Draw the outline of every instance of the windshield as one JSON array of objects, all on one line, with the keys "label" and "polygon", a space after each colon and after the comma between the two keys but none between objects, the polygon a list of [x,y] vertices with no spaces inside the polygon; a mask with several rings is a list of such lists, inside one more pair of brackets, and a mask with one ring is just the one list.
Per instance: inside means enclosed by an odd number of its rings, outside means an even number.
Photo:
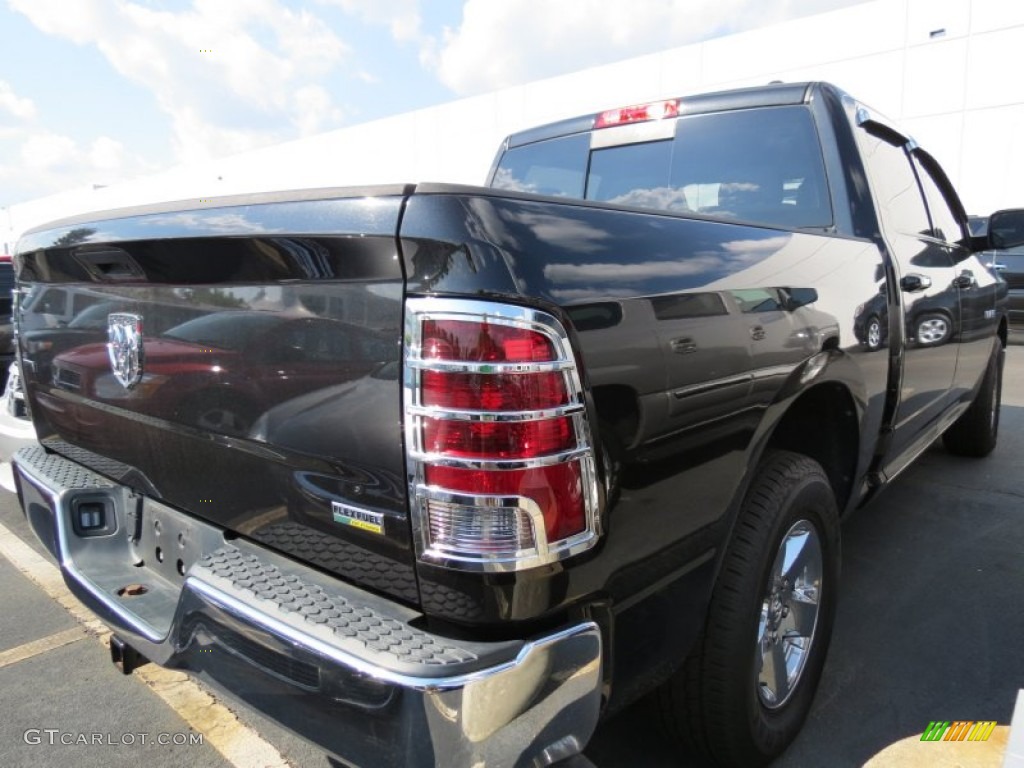
[{"label": "windshield", "polygon": [[279,316],[270,314],[235,312],[220,312],[209,314],[181,324],[165,332],[162,337],[229,350],[240,350],[249,344],[251,340],[268,332],[282,323],[284,319]]},{"label": "windshield", "polygon": [[68,328],[83,329],[98,329],[107,327],[109,314],[123,311],[123,308],[114,304],[105,302],[89,306],[73,318],[68,324]]}]

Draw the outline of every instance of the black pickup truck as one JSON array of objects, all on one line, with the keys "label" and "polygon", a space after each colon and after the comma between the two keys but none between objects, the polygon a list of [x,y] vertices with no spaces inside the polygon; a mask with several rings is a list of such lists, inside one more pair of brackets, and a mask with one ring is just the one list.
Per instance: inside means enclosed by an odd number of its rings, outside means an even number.
[{"label": "black pickup truck", "polygon": [[[656,689],[670,730],[721,765],[763,764],[784,750],[806,719],[825,659],[838,598],[841,518],[870,499],[941,435],[950,452],[983,457],[996,446],[1006,328],[1006,288],[976,256],[991,243],[968,235],[963,207],[937,161],[883,118],[829,84],[776,84],[613,110],[513,134],[501,147],[487,188],[436,185],[303,191],[166,204],[55,222],[24,235],[15,256],[23,294],[54,286],[111,305],[102,338],[49,329],[47,350],[20,348],[26,394],[40,443],[16,455],[16,480],[25,514],[76,595],[114,629],[112,653],[125,672],[145,659],[208,679],[353,765],[548,765],[583,751],[599,718]],[[1007,233],[1019,211],[997,213],[993,229]],[[186,310],[183,323],[149,322]]]}]

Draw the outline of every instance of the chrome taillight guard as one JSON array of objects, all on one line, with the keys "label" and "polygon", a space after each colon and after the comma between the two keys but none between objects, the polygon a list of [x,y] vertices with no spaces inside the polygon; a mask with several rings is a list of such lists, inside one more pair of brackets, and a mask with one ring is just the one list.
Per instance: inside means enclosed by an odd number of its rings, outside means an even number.
[{"label": "chrome taillight guard", "polygon": [[[413,298],[406,301],[403,380],[407,466],[414,537],[419,559],[444,567],[487,572],[510,572],[550,564],[585,551],[596,544],[600,534],[598,481],[591,433],[587,419],[581,380],[567,333],[555,316],[536,309],[471,299]],[[474,494],[426,484],[424,468],[428,465],[502,471],[543,467],[578,460],[585,513],[585,529],[558,541],[548,542],[543,513],[536,501],[526,496]],[[423,423],[426,418],[484,422],[541,420],[563,417],[571,418],[576,443],[570,450],[529,458],[462,458],[427,452],[423,444]],[[433,407],[421,404],[421,373],[429,370],[454,373],[496,374],[562,372],[568,394],[568,402],[561,406],[530,411],[496,412]],[[509,326],[539,332],[550,340],[559,359],[541,362],[487,363],[422,359],[422,327],[425,320],[459,320]],[[532,547],[484,552],[460,545],[460,535],[472,526],[532,528]],[[432,526],[449,532],[448,538],[434,539]],[[488,511],[504,513],[502,518],[485,518]]]}]

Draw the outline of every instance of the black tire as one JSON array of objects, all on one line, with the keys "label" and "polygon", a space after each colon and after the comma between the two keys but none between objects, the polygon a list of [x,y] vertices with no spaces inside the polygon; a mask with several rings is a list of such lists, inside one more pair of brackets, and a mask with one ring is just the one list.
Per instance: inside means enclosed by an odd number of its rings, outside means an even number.
[{"label": "black tire", "polygon": [[[766,456],[745,499],[714,588],[704,630],[679,672],[659,691],[659,702],[667,730],[686,748],[695,748],[719,766],[762,766],[783,752],[796,736],[808,714],[824,664],[835,613],[840,565],[840,539],[838,515],[833,491],[820,465],[803,455],[779,451]],[[817,606],[802,665],[796,672],[789,693],[770,703],[770,688],[762,680],[771,673],[762,668],[764,649],[788,643],[760,644],[780,635],[788,614],[768,609],[769,603],[789,607],[797,601],[768,599],[777,594],[770,588],[783,541],[800,543],[787,534],[805,532],[807,542],[815,535],[820,546],[820,575],[816,583]],[[807,584],[800,587],[806,597]]]},{"label": "black tire", "polygon": [[601,461],[606,497],[606,505],[610,506],[615,503],[619,495],[622,479],[624,450],[620,439],[612,424],[601,419],[598,429],[601,446]]},{"label": "black tire", "polygon": [[917,318],[914,324],[914,335],[918,346],[936,346],[948,342],[952,334],[952,325],[948,316],[940,312],[925,313]]},{"label": "black tire", "polygon": [[956,455],[980,458],[989,455],[997,444],[1000,414],[1002,383],[1005,354],[1002,344],[997,342],[997,346],[991,357],[982,381],[971,405],[943,435],[943,443],[948,451]]},{"label": "black tire", "polygon": [[189,426],[196,427],[204,431],[235,436],[245,436],[256,419],[256,410],[245,398],[231,395],[224,392],[210,391],[196,394],[192,396],[178,408],[178,417]]}]

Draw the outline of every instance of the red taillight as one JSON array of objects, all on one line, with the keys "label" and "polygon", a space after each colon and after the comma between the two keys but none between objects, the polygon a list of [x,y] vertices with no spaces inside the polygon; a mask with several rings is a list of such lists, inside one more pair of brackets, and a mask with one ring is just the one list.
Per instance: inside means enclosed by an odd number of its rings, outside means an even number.
[{"label": "red taillight", "polygon": [[490,422],[449,420],[430,418],[424,419],[424,445],[428,453],[434,453],[456,458],[531,459],[571,450],[576,446],[576,437],[571,417],[553,419],[516,422]]},{"label": "red taillight", "polygon": [[599,129],[634,123],[678,117],[680,113],[680,105],[678,100],[670,100],[626,107],[606,111],[598,115],[595,121],[594,128]]},{"label": "red taillight", "polygon": [[422,358],[435,359],[454,361],[513,362],[549,361],[554,359],[554,350],[551,340],[536,331],[489,322],[485,320],[477,322],[454,320],[424,320],[422,330]]},{"label": "red taillight", "polygon": [[474,301],[412,299],[408,301],[406,394],[409,417],[407,432],[417,511],[421,516],[422,556],[457,567],[522,568],[553,561],[593,545],[597,535],[595,473],[578,372],[565,331],[553,316],[532,310]]},{"label": "red taillight", "polygon": [[457,409],[503,412],[526,410],[538,410],[567,404],[569,396],[565,386],[564,375],[560,372],[524,374],[479,374],[445,373],[424,370],[422,380],[423,405]]}]

